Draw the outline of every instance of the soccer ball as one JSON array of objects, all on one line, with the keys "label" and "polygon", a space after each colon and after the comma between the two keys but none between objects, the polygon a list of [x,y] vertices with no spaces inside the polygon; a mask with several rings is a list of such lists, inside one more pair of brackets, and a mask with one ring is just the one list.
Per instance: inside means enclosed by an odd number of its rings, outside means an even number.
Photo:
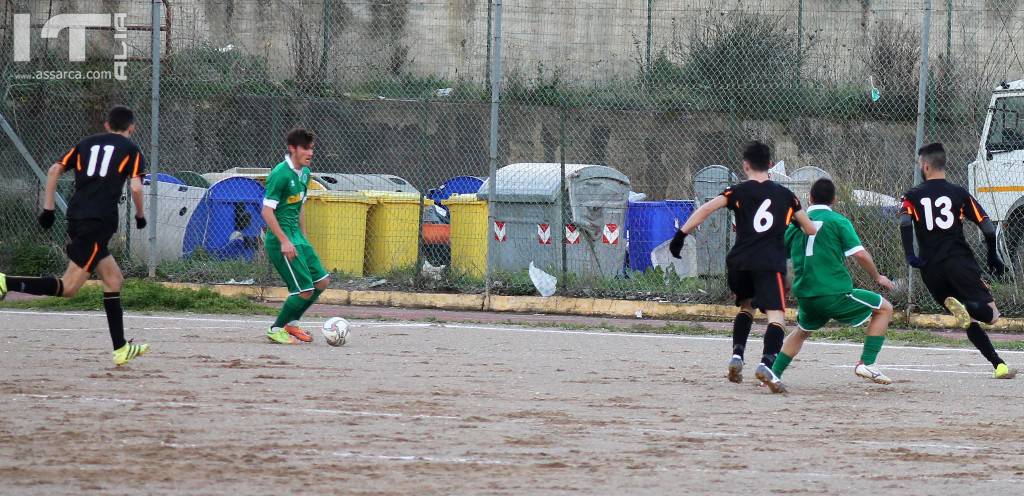
[{"label": "soccer ball", "polygon": [[346,343],[349,335],[349,324],[345,319],[338,317],[333,317],[324,322],[322,329],[322,333],[328,345],[337,347],[342,346]]}]

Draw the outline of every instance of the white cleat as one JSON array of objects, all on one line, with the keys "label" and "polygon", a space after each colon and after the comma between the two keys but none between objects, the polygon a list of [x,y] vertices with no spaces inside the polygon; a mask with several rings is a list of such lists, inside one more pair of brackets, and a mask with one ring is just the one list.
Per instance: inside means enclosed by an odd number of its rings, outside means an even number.
[{"label": "white cleat", "polygon": [[770,389],[772,393],[779,394],[787,393],[787,388],[768,366],[762,363],[758,365],[755,371],[755,376],[762,384]]},{"label": "white cleat", "polygon": [[888,385],[892,383],[892,380],[884,374],[873,367],[866,365],[859,361],[855,369],[855,374],[860,377],[878,384]]}]

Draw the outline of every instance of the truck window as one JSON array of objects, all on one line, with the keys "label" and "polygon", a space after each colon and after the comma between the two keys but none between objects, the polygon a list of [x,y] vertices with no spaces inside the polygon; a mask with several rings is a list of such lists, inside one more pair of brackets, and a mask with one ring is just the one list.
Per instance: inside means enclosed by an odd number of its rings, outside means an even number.
[{"label": "truck window", "polygon": [[1024,150],[1024,96],[1016,96],[996,99],[992,115],[992,121],[987,139],[986,147],[987,151],[1001,151]]}]

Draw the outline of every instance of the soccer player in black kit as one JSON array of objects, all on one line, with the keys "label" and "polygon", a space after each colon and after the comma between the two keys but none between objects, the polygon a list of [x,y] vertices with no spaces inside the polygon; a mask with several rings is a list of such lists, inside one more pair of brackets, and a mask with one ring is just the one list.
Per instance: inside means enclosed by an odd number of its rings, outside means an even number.
[{"label": "soccer player in black kit", "polygon": [[766,313],[769,323],[764,336],[763,355],[754,375],[774,391],[782,385],[770,369],[784,341],[785,296],[784,283],[787,255],[784,243],[784,233],[794,219],[807,235],[816,235],[816,230],[806,213],[801,208],[799,199],[788,189],[770,180],[769,170],[772,166],[769,146],[755,141],[748,144],[743,151],[743,170],[749,180],[726,189],[718,196],[697,209],[675,235],[670,245],[671,254],[679,259],[686,237],[719,208],[727,208],[735,214],[736,242],[727,257],[728,286],[736,297],[736,305],[741,308],[734,321],[733,332],[733,354],[728,366],[728,379],[733,382],[742,382],[743,358],[756,307]]},{"label": "soccer player in black kit", "polygon": [[[1016,374],[1016,370],[1009,368],[996,351],[980,323],[993,324],[999,319],[999,313],[988,286],[982,279],[982,272],[964,236],[962,219],[968,219],[978,225],[984,235],[987,247],[987,263],[991,274],[997,277],[1004,273],[1005,267],[998,254],[995,227],[977,201],[963,187],[950,183],[945,178],[946,154],[942,143],[933,143],[923,147],[917,152],[924,182],[905,193],[902,203],[901,224],[901,237],[908,264],[920,270],[923,282],[934,299],[957,318],[958,326],[966,328],[967,337],[993,366],[995,379],[1012,379]],[[914,252],[913,237],[916,231],[921,256]]]},{"label": "soccer player in black kit", "polygon": [[94,272],[98,274],[104,289],[103,302],[113,346],[113,361],[118,367],[147,352],[150,346],[125,341],[120,293],[124,277],[117,263],[109,253],[107,245],[118,227],[118,204],[126,180],[130,179],[131,196],[135,206],[137,229],[143,229],[146,225],[143,209],[141,176],[145,173],[145,162],[140,148],[129,139],[135,128],[133,112],[128,107],[118,106],[110,109],[104,126],[107,132],[85,138],[50,167],[47,178],[43,213],[38,217],[42,228],[50,229],[55,220],[55,193],[59,175],[71,169],[75,175],[75,189],[66,211],[69,240],[65,251],[70,261],[63,277],[21,277],[0,275],[0,300],[9,291],[36,295],[73,297]]}]

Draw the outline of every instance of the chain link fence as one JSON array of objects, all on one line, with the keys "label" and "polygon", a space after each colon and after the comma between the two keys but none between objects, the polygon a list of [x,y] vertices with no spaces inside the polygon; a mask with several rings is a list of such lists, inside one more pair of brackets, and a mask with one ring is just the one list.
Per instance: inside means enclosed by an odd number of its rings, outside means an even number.
[{"label": "chain link fence", "polygon": [[[307,230],[336,288],[537,295],[536,277],[552,276],[557,295],[720,303],[728,301],[723,259],[732,241],[730,218],[719,213],[698,233],[680,265],[670,270],[653,264],[651,254],[696,207],[742,177],[739,154],[744,141],[760,138],[783,164],[773,176],[806,199],[811,181],[832,176],[841,190],[836,209],[851,218],[882,271],[900,283],[892,301],[937,310],[919,282],[910,283],[898,237],[897,199],[914,184],[916,126],[925,1],[884,2],[722,1],[548,2],[280,0],[261,2],[162,1],[159,155],[159,207],[156,275],[169,281],[284,285],[264,255],[261,198],[267,171],[284,159],[286,131],[302,125],[317,133],[312,190],[305,206]],[[1018,280],[1024,243],[1024,210],[1018,211],[1023,98],[1009,92],[988,111],[997,83],[1024,78],[1024,12],[1014,2],[932,1],[923,141],[943,141],[950,153],[950,179],[969,187],[1000,224],[1003,253],[1018,270],[991,285],[1006,314],[1024,315]],[[33,157],[46,167],[83,136],[98,131],[104,110],[116,102],[132,105],[140,123],[135,139],[149,151],[150,5],[139,2],[14,2],[2,6],[5,26],[14,26],[14,14],[32,13],[32,62],[14,61],[14,29],[0,27],[2,112]],[[60,271],[63,231],[43,232],[35,225],[42,185],[9,138],[0,140],[0,190],[9,209],[0,226],[4,245],[0,263],[9,272]],[[68,62],[65,38],[42,40],[37,27],[62,10],[126,13],[128,19],[128,81],[89,81],[39,78],[36,71],[110,65],[112,30],[89,30],[89,63]],[[146,275],[150,249],[144,234],[126,227],[119,231],[117,255],[130,274]],[[501,81],[495,177],[489,177],[491,81]],[[873,286],[853,267],[859,285]]]}]

